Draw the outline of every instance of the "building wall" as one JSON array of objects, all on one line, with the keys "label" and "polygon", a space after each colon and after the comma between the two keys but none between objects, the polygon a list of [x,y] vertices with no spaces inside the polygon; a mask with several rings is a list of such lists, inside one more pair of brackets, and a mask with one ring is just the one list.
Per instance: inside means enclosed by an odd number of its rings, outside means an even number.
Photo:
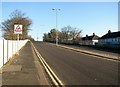
[{"label": "building wall", "polygon": [[115,45],[120,44],[120,37],[116,37],[118,38],[112,38],[104,39],[100,39],[98,42],[98,44],[103,45]]},{"label": "building wall", "polygon": [[98,40],[83,40],[85,41],[80,41],[79,44],[82,45],[95,45],[95,43],[98,43]]}]

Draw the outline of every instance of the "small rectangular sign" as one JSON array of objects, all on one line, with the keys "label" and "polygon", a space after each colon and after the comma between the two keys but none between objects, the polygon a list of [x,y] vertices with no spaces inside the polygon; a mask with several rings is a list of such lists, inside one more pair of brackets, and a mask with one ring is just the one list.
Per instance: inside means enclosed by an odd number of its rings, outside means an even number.
[{"label": "small rectangular sign", "polygon": [[14,34],[22,34],[22,25],[21,25],[17,24],[19,25],[14,25]]}]

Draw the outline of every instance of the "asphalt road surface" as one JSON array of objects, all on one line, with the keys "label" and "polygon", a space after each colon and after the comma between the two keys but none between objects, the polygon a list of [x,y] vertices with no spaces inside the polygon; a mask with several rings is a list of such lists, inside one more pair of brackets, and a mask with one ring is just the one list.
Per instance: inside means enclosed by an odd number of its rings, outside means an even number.
[{"label": "asphalt road surface", "polygon": [[54,45],[52,45],[48,43],[39,42],[35,42],[33,43],[37,49],[41,54],[45,60],[52,69],[63,83],[63,84],[68,85],[118,85],[118,62],[104,59],[88,55],[77,52],[62,48],[58,47]]}]

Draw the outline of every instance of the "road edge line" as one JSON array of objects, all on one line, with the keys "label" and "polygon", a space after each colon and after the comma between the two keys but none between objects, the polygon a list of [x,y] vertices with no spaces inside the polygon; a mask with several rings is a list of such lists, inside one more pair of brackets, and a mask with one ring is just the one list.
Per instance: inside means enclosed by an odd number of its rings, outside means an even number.
[{"label": "road edge line", "polygon": [[36,54],[40,60],[46,71],[50,77],[52,81],[53,81],[55,85],[60,87],[64,87],[63,83],[62,82],[57,76],[46,62],[44,59],[35,47],[33,43],[31,41],[31,44]]}]

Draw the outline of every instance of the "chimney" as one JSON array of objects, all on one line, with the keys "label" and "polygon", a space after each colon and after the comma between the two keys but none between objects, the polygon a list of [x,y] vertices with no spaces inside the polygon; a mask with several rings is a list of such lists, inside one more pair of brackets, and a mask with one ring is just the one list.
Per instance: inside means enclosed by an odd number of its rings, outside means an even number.
[{"label": "chimney", "polygon": [[111,33],[111,30],[109,30],[108,33]]},{"label": "chimney", "polygon": [[88,35],[85,36],[88,37]]},{"label": "chimney", "polygon": [[95,36],[95,33],[93,33],[93,36]]}]

